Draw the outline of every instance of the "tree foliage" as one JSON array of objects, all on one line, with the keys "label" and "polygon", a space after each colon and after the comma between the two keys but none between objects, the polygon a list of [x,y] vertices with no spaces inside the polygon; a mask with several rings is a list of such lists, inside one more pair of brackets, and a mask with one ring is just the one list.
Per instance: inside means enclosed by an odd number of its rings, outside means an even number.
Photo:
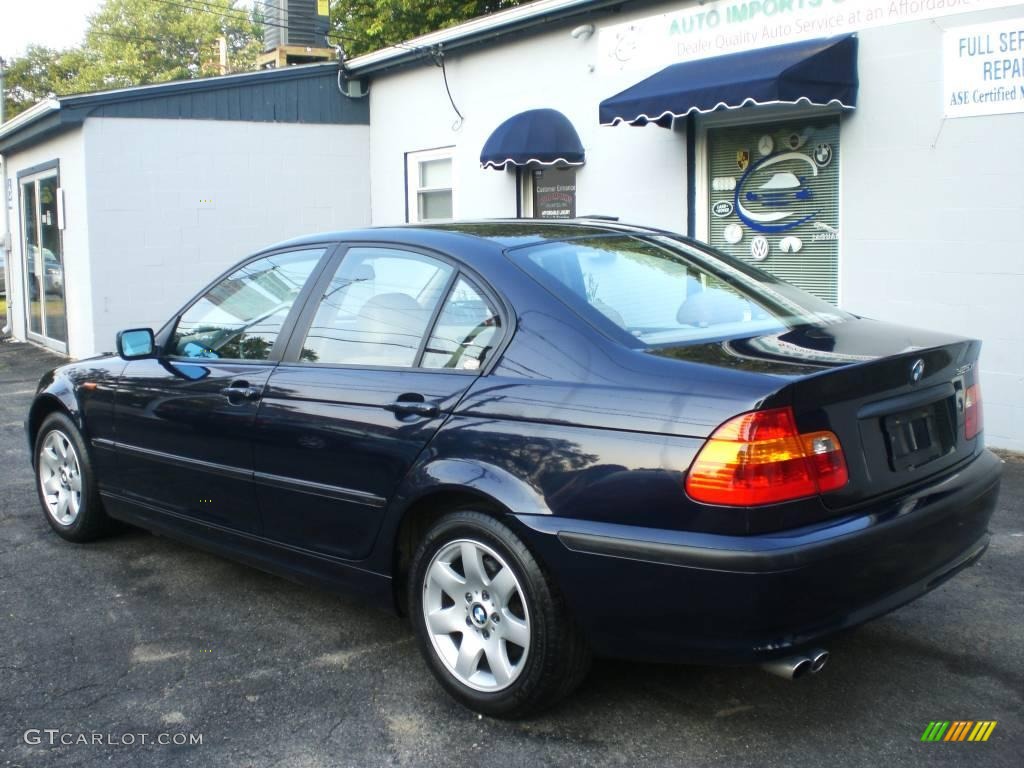
[{"label": "tree foliage", "polygon": [[46,96],[69,94],[220,74],[218,38],[224,35],[228,44],[228,57],[232,72],[252,69],[262,44],[261,15],[244,7],[234,0],[106,0],[95,14],[89,17],[85,38],[81,47],[59,51],[40,46],[30,46],[24,55],[10,62],[7,74],[7,119]]},{"label": "tree foliage", "polygon": [[[238,0],[105,0],[89,21],[82,46],[59,51],[40,45],[29,46],[24,55],[8,63],[5,98],[7,119],[47,97],[215,75],[220,72],[217,39],[223,35],[228,40],[228,56],[232,72],[252,69],[262,46],[263,10],[285,0],[253,0],[244,5]],[[348,56],[359,55],[470,19],[521,4],[522,0],[458,0],[444,4],[431,0],[331,0],[332,43],[338,36]]]},{"label": "tree foliage", "polygon": [[81,49],[57,50],[38,45],[30,45],[23,56],[13,60],[8,64],[5,75],[5,118],[8,119],[39,101],[54,95],[63,95],[75,92],[76,78],[84,63],[84,56]]},{"label": "tree foliage", "polygon": [[522,4],[522,0],[460,0],[444,3],[433,0],[334,0],[331,4],[331,20],[335,33],[341,37],[341,42],[348,56],[355,56],[375,50],[471,19]]}]

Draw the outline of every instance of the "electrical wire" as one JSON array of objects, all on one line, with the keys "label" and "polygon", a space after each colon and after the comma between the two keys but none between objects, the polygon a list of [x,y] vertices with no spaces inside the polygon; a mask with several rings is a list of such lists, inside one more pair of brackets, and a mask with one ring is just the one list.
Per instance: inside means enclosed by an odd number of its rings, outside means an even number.
[{"label": "electrical wire", "polygon": [[[171,0],[153,0],[155,2],[174,7],[213,14],[234,21],[252,21],[242,9],[230,9],[220,6],[213,5],[203,0],[185,0],[178,2]],[[335,32],[327,32],[325,37],[341,40],[366,44],[372,44],[372,42],[365,39]],[[398,42],[384,45],[384,47],[397,47],[412,51],[420,51],[427,53],[429,49],[422,46],[413,46],[403,42]],[[258,22],[264,25],[287,30],[291,29],[288,25],[264,20]],[[257,4],[280,10],[280,6],[258,0],[254,0]],[[244,16],[237,16],[240,12]]]},{"label": "electrical wire", "polygon": [[445,88],[452,107],[459,119],[451,126],[453,131],[459,130],[464,122],[464,117],[458,108],[455,103],[449,86],[445,62],[445,57],[442,49],[438,47],[435,57],[435,64],[438,59],[442,71]]},{"label": "electrical wire", "polygon": [[94,28],[87,31],[87,34],[94,34],[127,42],[152,42],[164,44],[171,42],[168,38],[161,38],[139,35],[127,35]]},{"label": "electrical wire", "polygon": [[[228,8],[209,4],[200,0],[186,0],[186,2],[175,2],[171,0],[151,0],[155,2],[167,6],[203,13],[207,13],[218,16],[224,19],[240,23],[256,23],[241,9]],[[289,26],[263,20],[262,25],[288,30]]]}]

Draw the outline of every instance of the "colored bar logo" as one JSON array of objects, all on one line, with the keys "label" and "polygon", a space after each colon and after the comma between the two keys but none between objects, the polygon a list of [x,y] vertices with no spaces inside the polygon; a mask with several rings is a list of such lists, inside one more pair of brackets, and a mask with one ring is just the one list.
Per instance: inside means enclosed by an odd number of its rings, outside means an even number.
[{"label": "colored bar logo", "polygon": [[968,741],[975,742],[988,741],[998,721],[931,721],[926,728],[921,737],[921,742],[932,742],[945,741],[959,742]]}]

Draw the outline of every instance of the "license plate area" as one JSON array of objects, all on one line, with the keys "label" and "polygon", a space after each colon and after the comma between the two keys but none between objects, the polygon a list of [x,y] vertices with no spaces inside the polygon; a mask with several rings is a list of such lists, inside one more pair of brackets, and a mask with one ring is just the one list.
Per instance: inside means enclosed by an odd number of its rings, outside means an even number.
[{"label": "license plate area", "polygon": [[955,448],[955,443],[950,413],[950,404],[943,400],[883,417],[883,428],[888,448],[890,467],[894,472],[916,469],[947,454]]}]

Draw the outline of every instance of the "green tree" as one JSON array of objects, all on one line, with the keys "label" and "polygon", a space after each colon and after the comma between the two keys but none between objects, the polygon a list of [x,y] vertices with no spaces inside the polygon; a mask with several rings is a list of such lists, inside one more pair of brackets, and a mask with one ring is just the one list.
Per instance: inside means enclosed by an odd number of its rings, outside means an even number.
[{"label": "green tree", "polygon": [[218,38],[224,36],[228,45],[228,60],[231,71],[251,70],[262,46],[262,17],[256,4],[251,12],[234,0],[105,0],[96,13],[90,17],[84,41],[81,47],[60,51],[37,45],[29,47],[24,55],[9,62],[6,87],[7,120],[45,97],[215,75],[220,73]]},{"label": "green tree", "polygon": [[244,71],[252,68],[261,46],[262,30],[259,18],[237,4],[237,0],[145,0],[106,0],[95,15],[90,17],[83,47],[87,58],[74,83],[79,91],[98,90],[216,75],[220,73],[217,38],[223,36],[227,39],[229,66],[234,71]]},{"label": "green tree", "polygon": [[340,38],[347,56],[355,56],[375,50],[471,19],[522,4],[522,0],[460,0],[442,4],[434,0],[334,0],[331,4],[331,20],[334,31]]},{"label": "green tree", "polygon": [[8,62],[5,74],[5,118],[9,119],[39,101],[54,95],[64,95],[76,91],[75,81],[85,59],[81,49],[57,50],[37,45],[30,45],[24,55]]}]

